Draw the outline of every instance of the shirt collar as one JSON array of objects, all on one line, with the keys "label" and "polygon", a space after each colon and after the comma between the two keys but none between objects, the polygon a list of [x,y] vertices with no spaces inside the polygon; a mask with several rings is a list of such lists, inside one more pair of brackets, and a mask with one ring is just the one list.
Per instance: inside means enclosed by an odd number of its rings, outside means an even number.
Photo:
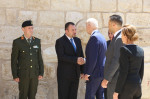
[{"label": "shirt collar", "polygon": [[116,37],[118,33],[120,33],[122,29],[118,30],[116,33],[115,31],[114,37]]},{"label": "shirt collar", "polygon": [[69,40],[74,38],[71,38],[65,34],[66,36]]},{"label": "shirt collar", "polygon": [[95,32],[95,31],[99,30],[97,29],[93,31],[91,35],[92,36]]},{"label": "shirt collar", "polygon": [[[25,34],[24,36],[26,40],[29,38],[25,37]],[[32,36],[30,39],[32,40]]]}]

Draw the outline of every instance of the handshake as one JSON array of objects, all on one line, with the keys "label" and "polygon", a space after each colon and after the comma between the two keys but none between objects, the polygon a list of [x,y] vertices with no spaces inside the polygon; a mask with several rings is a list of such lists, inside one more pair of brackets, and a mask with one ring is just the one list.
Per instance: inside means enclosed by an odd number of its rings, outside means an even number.
[{"label": "handshake", "polygon": [[81,65],[85,64],[85,59],[82,57],[78,57],[77,60],[77,64]]}]

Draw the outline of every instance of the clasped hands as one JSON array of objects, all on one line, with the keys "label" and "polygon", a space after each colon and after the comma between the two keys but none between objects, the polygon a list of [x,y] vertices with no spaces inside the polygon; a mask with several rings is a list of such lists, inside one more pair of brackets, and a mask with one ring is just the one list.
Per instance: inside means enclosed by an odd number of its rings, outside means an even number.
[{"label": "clasped hands", "polygon": [[81,65],[85,64],[85,59],[82,57],[78,57],[77,60],[77,64]]}]

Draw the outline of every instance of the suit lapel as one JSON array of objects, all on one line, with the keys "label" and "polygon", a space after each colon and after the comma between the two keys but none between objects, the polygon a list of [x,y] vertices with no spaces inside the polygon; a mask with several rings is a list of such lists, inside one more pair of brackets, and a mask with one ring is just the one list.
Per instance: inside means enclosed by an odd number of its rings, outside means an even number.
[{"label": "suit lapel", "polygon": [[106,52],[106,57],[108,53],[112,51],[112,47],[114,43],[117,38],[121,33],[121,30],[113,39],[110,43],[108,48]]},{"label": "suit lapel", "polygon": [[121,33],[121,30],[113,39],[110,43],[109,46],[110,48],[111,44],[113,44],[117,38]]},{"label": "suit lapel", "polygon": [[64,38],[67,44],[66,45],[70,46],[73,51],[75,52],[73,47],[70,41],[66,36],[65,34],[64,37]]},{"label": "suit lapel", "polygon": [[117,37],[121,34],[121,30],[114,38],[113,40],[115,41]]}]

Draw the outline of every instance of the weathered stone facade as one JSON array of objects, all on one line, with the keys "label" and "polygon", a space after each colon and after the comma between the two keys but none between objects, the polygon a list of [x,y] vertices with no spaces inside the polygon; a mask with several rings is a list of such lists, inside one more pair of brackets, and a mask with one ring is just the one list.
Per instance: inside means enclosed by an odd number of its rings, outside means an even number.
[{"label": "weathered stone facade", "polygon": [[[124,21],[124,24],[132,24],[137,26],[138,31],[140,38],[137,44],[144,48],[145,52],[145,71],[143,83],[142,82],[143,98],[141,99],[150,99],[150,85],[147,84],[148,81],[150,81],[150,71],[149,73],[150,67],[150,42],[149,38],[150,34],[149,35],[150,27],[150,0],[0,0],[0,99],[18,99],[18,84],[12,80],[10,63],[10,59],[12,44],[12,40],[22,35],[23,33],[21,30],[21,25],[23,21],[28,19],[32,19],[34,24],[34,35],[42,40],[42,53],[44,61],[45,68],[45,72],[44,79],[39,82],[38,92],[37,95],[37,99],[58,99],[57,92],[57,80],[56,75],[57,61],[55,49],[55,40],[60,37],[64,34],[64,24],[69,21],[73,21],[73,22],[77,23],[77,36],[81,38],[83,46],[84,50],[89,37],[85,30],[85,20],[90,17],[96,18],[99,22],[99,29],[107,40],[108,39],[107,35],[108,29],[108,22],[109,16],[115,13],[121,15]],[[78,99],[84,99],[85,91],[85,85],[84,80],[80,80],[80,85],[78,95]]]}]

